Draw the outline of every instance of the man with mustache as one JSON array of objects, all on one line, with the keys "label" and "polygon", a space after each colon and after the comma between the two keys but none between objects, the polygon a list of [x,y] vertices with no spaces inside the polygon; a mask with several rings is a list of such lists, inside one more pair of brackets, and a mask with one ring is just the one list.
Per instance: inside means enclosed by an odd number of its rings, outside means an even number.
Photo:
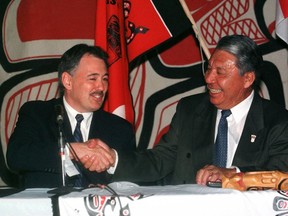
[{"label": "man with mustache", "polygon": [[[21,181],[20,187],[42,187],[50,188],[63,186],[62,166],[58,143],[60,135],[59,128],[63,133],[63,141],[68,144],[65,149],[66,153],[65,170],[65,186],[78,187],[87,187],[92,184],[108,184],[113,176],[106,171],[115,161],[115,156],[114,151],[120,152],[125,151],[135,150],[135,138],[132,126],[129,122],[113,114],[106,112],[101,108],[108,88],[109,75],[108,70],[107,53],[100,48],[83,44],[78,44],[71,48],[62,55],[58,69],[59,84],[61,97],[47,101],[30,101],[24,104],[20,109],[17,123],[13,133],[9,140],[7,152],[7,158],[8,166],[14,171],[19,173]],[[96,164],[97,172],[92,172],[82,167],[78,160],[84,157],[89,154],[89,160],[93,160]],[[107,146],[97,142],[95,149],[88,148],[88,143],[92,144],[96,142],[98,138],[107,144]]]},{"label": "man with mustache", "polygon": [[[165,134],[155,148],[134,153],[118,154],[119,158],[114,177],[114,181],[151,182],[157,182],[163,184],[189,184],[197,183],[203,185],[210,181],[220,181],[223,175],[229,176],[237,172],[258,171],[270,171],[275,170],[288,171],[288,112],[285,108],[259,96],[256,84],[261,75],[260,70],[263,59],[258,47],[254,41],[243,35],[224,36],[218,43],[208,63],[208,68],[205,73],[205,79],[207,86],[207,92],[187,97],[180,100],[175,114],[170,125],[169,131]],[[224,137],[227,145],[223,155],[218,156],[219,145],[219,137]],[[222,110],[223,118],[227,129],[225,135],[217,136],[218,131],[222,131],[222,127],[217,128],[221,121]],[[91,160],[84,157],[82,161],[86,168],[92,170],[97,168]],[[96,145],[91,143],[90,147],[92,148]]]}]

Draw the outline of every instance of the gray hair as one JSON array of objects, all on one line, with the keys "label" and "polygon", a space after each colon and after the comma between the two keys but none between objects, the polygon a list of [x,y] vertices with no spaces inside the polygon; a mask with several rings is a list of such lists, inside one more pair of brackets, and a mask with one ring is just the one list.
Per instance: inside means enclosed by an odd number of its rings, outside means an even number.
[{"label": "gray hair", "polygon": [[225,36],[219,40],[219,41],[216,47],[216,50],[223,50],[227,52],[228,52],[236,57],[236,62],[235,62],[241,76],[242,76],[247,72],[254,72],[256,76],[256,80],[259,76],[259,69],[262,65],[263,61],[263,58],[258,46],[253,40],[246,36],[242,35],[231,35],[229,36]]}]

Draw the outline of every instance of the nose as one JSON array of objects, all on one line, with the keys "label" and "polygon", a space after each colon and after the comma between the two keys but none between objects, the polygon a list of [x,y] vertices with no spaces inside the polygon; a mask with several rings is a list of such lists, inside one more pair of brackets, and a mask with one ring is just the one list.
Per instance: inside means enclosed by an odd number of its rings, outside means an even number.
[{"label": "nose", "polygon": [[100,80],[96,80],[98,81],[95,83],[96,90],[97,89],[102,91],[105,90],[105,86],[107,89],[105,81],[99,79]]},{"label": "nose", "polygon": [[214,83],[215,81],[215,73],[213,69],[209,69],[211,70],[207,70],[205,74],[205,78],[204,76],[205,79],[205,82],[208,83]]},{"label": "nose", "polygon": [[97,82],[97,89],[102,90],[104,89],[104,84],[102,80],[101,80]]}]

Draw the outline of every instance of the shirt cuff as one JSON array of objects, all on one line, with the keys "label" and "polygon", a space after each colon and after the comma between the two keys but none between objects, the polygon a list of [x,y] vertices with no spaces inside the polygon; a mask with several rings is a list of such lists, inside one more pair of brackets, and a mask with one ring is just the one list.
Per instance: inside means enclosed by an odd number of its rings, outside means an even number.
[{"label": "shirt cuff", "polygon": [[236,173],[240,173],[241,171],[238,167],[234,166],[229,167],[231,168],[235,168],[236,169]]},{"label": "shirt cuff", "polygon": [[68,145],[65,145],[65,155],[69,157],[70,157],[70,151]]},{"label": "shirt cuff", "polygon": [[115,161],[115,165],[110,167],[107,171],[109,174],[114,174],[118,164],[118,154],[116,150],[114,148],[113,151],[114,151],[116,156]]}]

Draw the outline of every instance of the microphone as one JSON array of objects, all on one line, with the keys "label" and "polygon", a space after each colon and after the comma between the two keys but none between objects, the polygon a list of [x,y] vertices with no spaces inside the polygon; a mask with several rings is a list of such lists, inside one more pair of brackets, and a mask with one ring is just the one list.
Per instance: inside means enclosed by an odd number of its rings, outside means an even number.
[{"label": "microphone", "polygon": [[56,121],[58,125],[62,125],[63,121],[63,106],[59,104],[58,103],[55,107],[56,117]]},{"label": "microphone", "polygon": [[66,172],[65,167],[65,159],[66,161],[65,154],[65,145],[63,139],[64,139],[63,136],[62,128],[63,120],[63,106],[59,104],[57,104],[56,106],[55,104],[56,119],[57,125],[58,123],[59,131],[58,143],[60,150],[61,161],[62,181],[62,186],[66,187],[64,186],[66,185],[65,181],[65,176]]}]

